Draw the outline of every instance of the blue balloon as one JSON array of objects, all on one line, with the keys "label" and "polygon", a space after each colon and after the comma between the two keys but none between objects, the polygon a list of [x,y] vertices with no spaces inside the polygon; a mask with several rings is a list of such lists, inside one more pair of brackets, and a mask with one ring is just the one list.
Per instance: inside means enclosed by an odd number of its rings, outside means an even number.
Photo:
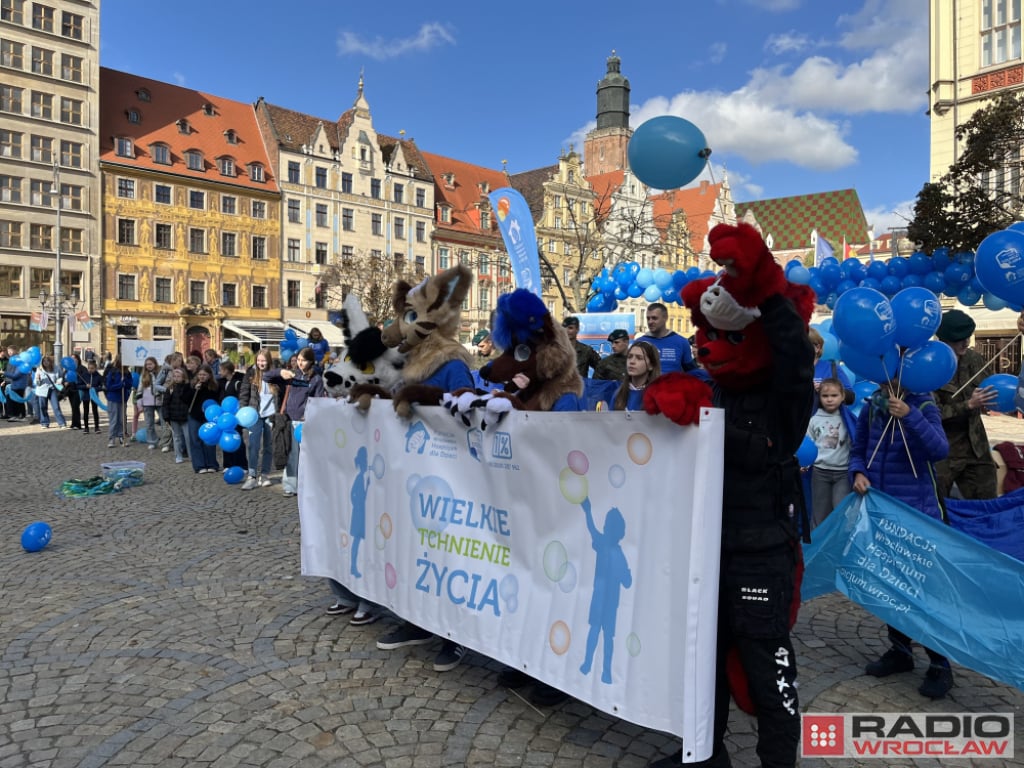
[{"label": "blue balloon", "polygon": [[134,372],[131,374],[132,378],[132,384],[133,388],[138,389],[140,385],[141,380],[139,372]]},{"label": "blue balloon", "polygon": [[919,275],[911,272],[902,278],[901,284],[904,289],[911,287],[915,287],[922,286],[923,282],[923,278]]},{"label": "blue balloon", "polygon": [[61,366],[65,371],[74,370],[77,366],[76,362],[74,358],[70,356],[64,356],[60,362]]},{"label": "blue balloon", "polygon": [[900,362],[899,350],[894,343],[882,354],[865,353],[840,341],[840,357],[858,379],[863,379],[874,382],[882,383],[896,377]]},{"label": "blue balloon", "polygon": [[654,278],[654,284],[663,290],[671,286],[672,284],[672,273],[662,267],[654,270],[653,280]]},{"label": "blue balloon", "polygon": [[686,275],[689,280],[699,279],[702,275],[702,271],[699,267],[695,266],[690,266],[686,271]]},{"label": "blue balloon", "polygon": [[704,168],[710,153],[703,133],[692,123],[682,118],[668,115],[654,118],[643,123],[634,132],[628,143],[627,152],[629,167],[641,182],[656,189],[667,190],[682,187],[697,177]]},{"label": "blue balloon", "polygon": [[943,272],[947,266],[951,263],[950,251],[948,247],[941,246],[934,249],[931,255],[932,270],[936,271]]},{"label": "blue balloon", "polygon": [[246,470],[239,466],[233,466],[226,469],[223,474],[224,480],[227,484],[233,485],[241,483],[245,478]]},{"label": "blue balloon", "polygon": [[38,521],[28,525],[23,531],[21,537],[21,545],[26,552],[37,552],[45,548],[52,538],[52,528],[45,522]]},{"label": "blue balloon", "polygon": [[912,274],[923,276],[931,272],[933,268],[931,259],[923,252],[917,251],[910,256],[908,260],[908,265]]},{"label": "blue balloon", "polygon": [[1018,380],[1017,376],[1003,373],[991,375],[982,380],[979,384],[980,389],[990,387],[996,391],[997,399],[995,403],[989,406],[990,409],[1003,413],[1014,413],[1016,409],[1014,400],[1017,389]]},{"label": "blue balloon", "polygon": [[623,301],[629,298],[629,294],[620,285],[615,291],[613,295],[617,301]]},{"label": "blue balloon", "polygon": [[237,397],[233,396],[227,396],[221,401],[220,405],[223,412],[228,413],[236,413],[239,407],[239,401]]},{"label": "blue balloon", "polygon": [[594,313],[601,312],[604,303],[603,296],[598,294],[589,299],[586,306],[586,311]]},{"label": "blue balloon", "polygon": [[677,270],[673,273],[672,280],[672,286],[679,292],[689,281],[687,274],[681,270]]},{"label": "blue balloon", "polygon": [[1024,222],[1019,221],[1015,222],[1007,227],[1007,229],[1024,232]]},{"label": "blue balloon", "polygon": [[839,262],[837,258],[833,256],[829,256],[822,259],[818,267],[833,266],[839,266]]},{"label": "blue balloon", "polygon": [[841,280],[836,289],[836,293],[841,296],[843,294],[847,291],[857,287],[857,285],[854,281],[849,279]]},{"label": "blue balloon", "polygon": [[821,356],[821,360],[833,361],[831,360],[839,361],[839,342],[837,337],[833,334],[827,331],[820,331],[823,340],[823,344]]},{"label": "blue balloon", "polygon": [[221,431],[215,422],[209,421],[200,426],[198,433],[199,438],[204,444],[212,446],[217,445],[220,437]]},{"label": "blue balloon", "polygon": [[631,282],[633,278],[629,271],[625,263],[619,263],[614,268],[612,272],[612,276],[619,286],[623,287],[627,286]]},{"label": "blue balloon", "polygon": [[238,423],[234,413],[223,412],[216,418],[215,422],[218,428],[223,432],[234,430]]},{"label": "blue balloon", "polygon": [[33,346],[28,348],[25,352],[26,357],[25,358],[31,367],[36,367],[40,364],[42,356],[41,352],[38,346]]},{"label": "blue balloon", "polygon": [[644,299],[649,302],[657,302],[661,300],[662,290],[656,285],[653,284],[646,287],[643,294]]},{"label": "blue balloon", "polygon": [[805,285],[809,285],[811,280],[811,274],[808,268],[801,265],[798,265],[789,271],[788,278],[792,283]]},{"label": "blue balloon", "polygon": [[957,298],[960,303],[966,306],[974,306],[981,300],[982,294],[975,289],[973,285],[967,284],[969,285],[963,287],[957,295]]},{"label": "blue balloon", "polygon": [[791,279],[789,277],[791,270],[799,266],[803,266],[802,260],[797,259],[792,259],[787,262],[784,269],[784,273],[787,279]]},{"label": "blue balloon", "polygon": [[893,296],[903,288],[901,279],[893,275],[888,275],[880,281],[880,292],[887,296]]},{"label": "blue balloon", "polygon": [[819,274],[822,280],[828,289],[833,289],[837,286],[841,279],[841,271],[838,264],[822,264]]},{"label": "blue balloon", "polygon": [[71,369],[66,371],[65,376],[67,382],[74,384],[78,382],[77,370]]},{"label": "blue balloon", "polygon": [[941,305],[938,297],[931,291],[923,287],[909,287],[898,292],[890,301],[896,323],[895,342],[901,347],[914,348],[929,340],[936,332],[941,321]]},{"label": "blue balloon", "polygon": [[630,298],[638,298],[643,294],[644,290],[638,283],[634,281],[627,289],[627,293]]},{"label": "blue balloon", "polygon": [[945,280],[942,273],[938,272],[931,272],[923,277],[923,286],[936,294],[943,292],[945,285]]},{"label": "blue balloon", "polygon": [[796,453],[796,457],[800,467],[807,467],[812,466],[818,455],[818,448],[810,436],[805,436]]},{"label": "blue balloon", "polygon": [[243,427],[248,429],[253,427],[259,420],[259,415],[257,410],[251,406],[246,406],[239,409],[235,414],[238,424]]},{"label": "blue balloon", "polygon": [[295,353],[295,349],[282,347],[281,345],[280,350],[280,356],[283,363],[288,363],[291,358]]},{"label": "blue balloon", "polygon": [[224,452],[231,452],[236,450],[241,446],[242,440],[240,435],[235,431],[225,431],[220,434],[217,442]]},{"label": "blue balloon", "polygon": [[896,325],[891,304],[881,292],[868,288],[858,287],[845,292],[835,303],[833,318],[833,331],[839,340],[866,353],[881,354],[893,345]]},{"label": "blue balloon", "polygon": [[215,422],[223,412],[223,410],[219,404],[211,401],[204,406],[203,412],[207,422]]},{"label": "blue balloon", "polygon": [[828,290],[821,278],[817,276],[812,275],[807,284],[814,292],[817,298],[817,303],[824,303],[824,300],[828,293]]},{"label": "blue balloon", "polygon": [[678,290],[670,286],[662,291],[661,296],[662,301],[667,304],[678,303],[680,298],[680,295]]},{"label": "blue balloon", "polygon": [[948,345],[939,341],[930,341],[917,348],[907,352],[903,357],[899,378],[902,385],[911,392],[926,393],[939,389],[950,381],[956,371],[957,365],[956,355]]},{"label": "blue balloon", "polygon": [[144,443],[148,442],[148,433],[146,428],[143,426],[137,429],[134,434],[134,438],[137,443]]},{"label": "blue balloon", "polygon": [[866,277],[860,282],[860,287],[864,287],[873,289],[881,291],[881,282],[871,277]]},{"label": "blue balloon", "polygon": [[983,303],[986,308],[993,311],[997,311],[1008,307],[1008,302],[1007,302],[991,293],[985,292],[982,296]]},{"label": "blue balloon", "polygon": [[956,286],[956,293],[972,279],[973,275],[969,266],[959,262],[954,262],[947,267],[944,273],[944,278],[947,285],[951,286]]},{"label": "blue balloon", "polygon": [[838,294],[834,291],[828,294],[825,299],[825,304],[830,310],[834,310],[838,299]]},{"label": "blue balloon", "polygon": [[654,271],[646,267],[639,270],[636,275],[635,280],[636,284],[645,289],[654,284]]},{"label": "blue balloon", "polygon": [[909,273],[910,269],[907,259],[897,256],[891,258],[888,263],[888,271],[890,275],[897,277],[901,279]]},{"label": "blue balloon", "polygon": [[833,321],[831,317],[826,317],[820,322],[815,325],[821,333],[833,333]]},{"label": "blue balloon", "polygon": [[871,261],[866,269],[867,276],[880,281],[888,275],[888,269],[886,263],[882,261]]},{"label": "blue balloon", "polygon": [[1016,229],[1008,229],[993,233],[984,239],[978,247],[975,262],[975,267],[978,277],[986,291],[1008,302],[1016,304],[1024,304],[1024,232]]},{"label": "blue balloon", "polygon": [[840,265],[841,274],[843,279],[852,279],[852,276],[863,269],[860,263],[856,258],[851,257],[844,260]]},{"label": "blue balloon", "polygon": [[297,443],[301,443],[302,439],[303,426],[303,422],[294,422],[294,438]]}]

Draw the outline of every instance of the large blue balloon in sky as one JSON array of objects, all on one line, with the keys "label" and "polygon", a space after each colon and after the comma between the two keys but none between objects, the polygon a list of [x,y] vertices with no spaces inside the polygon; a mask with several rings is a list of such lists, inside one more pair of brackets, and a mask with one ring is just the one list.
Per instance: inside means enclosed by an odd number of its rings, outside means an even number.
[{"label": "large blue balloon in sky", "polygon": [[1006,229],[994,233],[985,238],[978,246],[975,259],[975,269],[977,277],[986,291],[1006,301],[1017,305],[1024,304],[1024,232],[1012,229]]},{"label": "large blue balloon in sky", "polygon": [[629,141],[627,151],[630,169],[645,184],[656,189],[669,190],[684,186],[698,176],[704,168],[710,153],[703,133],[692,123],[680,117],[666,115],[650,119],[636,129]]}]

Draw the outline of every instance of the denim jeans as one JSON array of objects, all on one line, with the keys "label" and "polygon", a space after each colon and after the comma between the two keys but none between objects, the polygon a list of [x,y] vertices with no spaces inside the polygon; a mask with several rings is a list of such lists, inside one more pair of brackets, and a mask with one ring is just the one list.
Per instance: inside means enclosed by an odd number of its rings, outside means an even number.
[{"label": "denim jeans", "polygon": [[199,430],[203,423],[190,415],[188,421],[189,445],[188,449],[193,469],[197,472],[201,469],[211,469],[215,471],[219,469],[217,458],[217,446],[206,445],[199,437]]},{"label": "denim jeans", "polygon": [[66,426],[66,421],[61,413],[58,394],[55,388],[51,388],[49,395],[45,398],[36,396],[40,422],[41,426],[48,426],[50,422],[48,411],[48,404],[53,406],[55,420],[62,427]]},{"label": "denim jeans", "polygon": [[168,421],[176,458],[185,458],[188,453],[187,438],[188,440],[187,427],[187,422],[182,422]]},{"label": "denim jeans", "polygon": [[[270,420],[266,418],[262,418],[249,430],[248,447],[248,475],[253,478],[260,474],[266,477],[272,470],[273,449],[272,444],[272,430]],[[262,464],[259,460],[262,447]]]},{"label": "denim jeans", "polygon": [[[299,441],[293,439],[286,466],[285,466],[282,478],[282,488],[285,493],[297,493],[298,487],[298,469],[300,457],[300,445]],[[297,424],[302,422],[293,422],[293,426]]]},{"label": "denim jeans", "polygon": [[108,435],[110,440],[123,439],[124,435],[124,426],[123,422],[124,416],[124,403],[117,400],[109,400],[107,404],[109,425]]},{"label": "denim jeans", "polygon": [[156,406],[144,406],[143,409],[145,422],[146,436],[146,442],[150,445],[156,445],[158,437],[155,424],[156,418]]}]

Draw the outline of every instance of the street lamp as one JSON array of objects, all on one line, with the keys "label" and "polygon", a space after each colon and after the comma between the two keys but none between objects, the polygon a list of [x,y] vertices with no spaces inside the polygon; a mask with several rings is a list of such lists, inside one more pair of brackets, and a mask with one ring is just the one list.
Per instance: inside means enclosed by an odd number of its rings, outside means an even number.
[{"label": "street lamp", "polygon": [[42,310],[54,313],[56,326],[54,346],[54,356],[58,361],[63,358],[63,315],[68,314],[73,314],[79,303],[78,290],[72,290],[70,298],[65,299],[62,292],[57,292],[51,296],[44,288],[38,296]]},{"label": "street lamp", "polygon": [[[55,290],[53,298],[53,302],[55,317],[55,329],[54,356],[59,362],[63,357],[63,323],[64,301],[62,286],[61,253],[62,231],[61,215],[62,209],[62,196],[60,180],[60,169],[58,159],[54,157],[53,168],[54,183],[51,192],[57,195],[56,239],[55,280]],[[40,293],[40,300],[45,304],[45,290]],[[77,305],[77,294],[73,299]]]}]

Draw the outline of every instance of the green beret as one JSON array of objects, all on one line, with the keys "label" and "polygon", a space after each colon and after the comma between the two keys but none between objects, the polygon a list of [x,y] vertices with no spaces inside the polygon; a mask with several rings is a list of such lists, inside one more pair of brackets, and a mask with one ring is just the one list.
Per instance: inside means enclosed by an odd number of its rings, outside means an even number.
[{"label": "green beret", "polygon": [[486,339],[489,335],[489,331],[486,329],[482,329],[475,334],[472,338],[472,345],[478,345]]},{"label": "green beret", "polygon": [[944,342],[955,342],[967,339],[973,334],[976,326],[975,322],[963,311],[956,309],[952,309],[944,313],[940,324],[936,332],[937,337]]}]

